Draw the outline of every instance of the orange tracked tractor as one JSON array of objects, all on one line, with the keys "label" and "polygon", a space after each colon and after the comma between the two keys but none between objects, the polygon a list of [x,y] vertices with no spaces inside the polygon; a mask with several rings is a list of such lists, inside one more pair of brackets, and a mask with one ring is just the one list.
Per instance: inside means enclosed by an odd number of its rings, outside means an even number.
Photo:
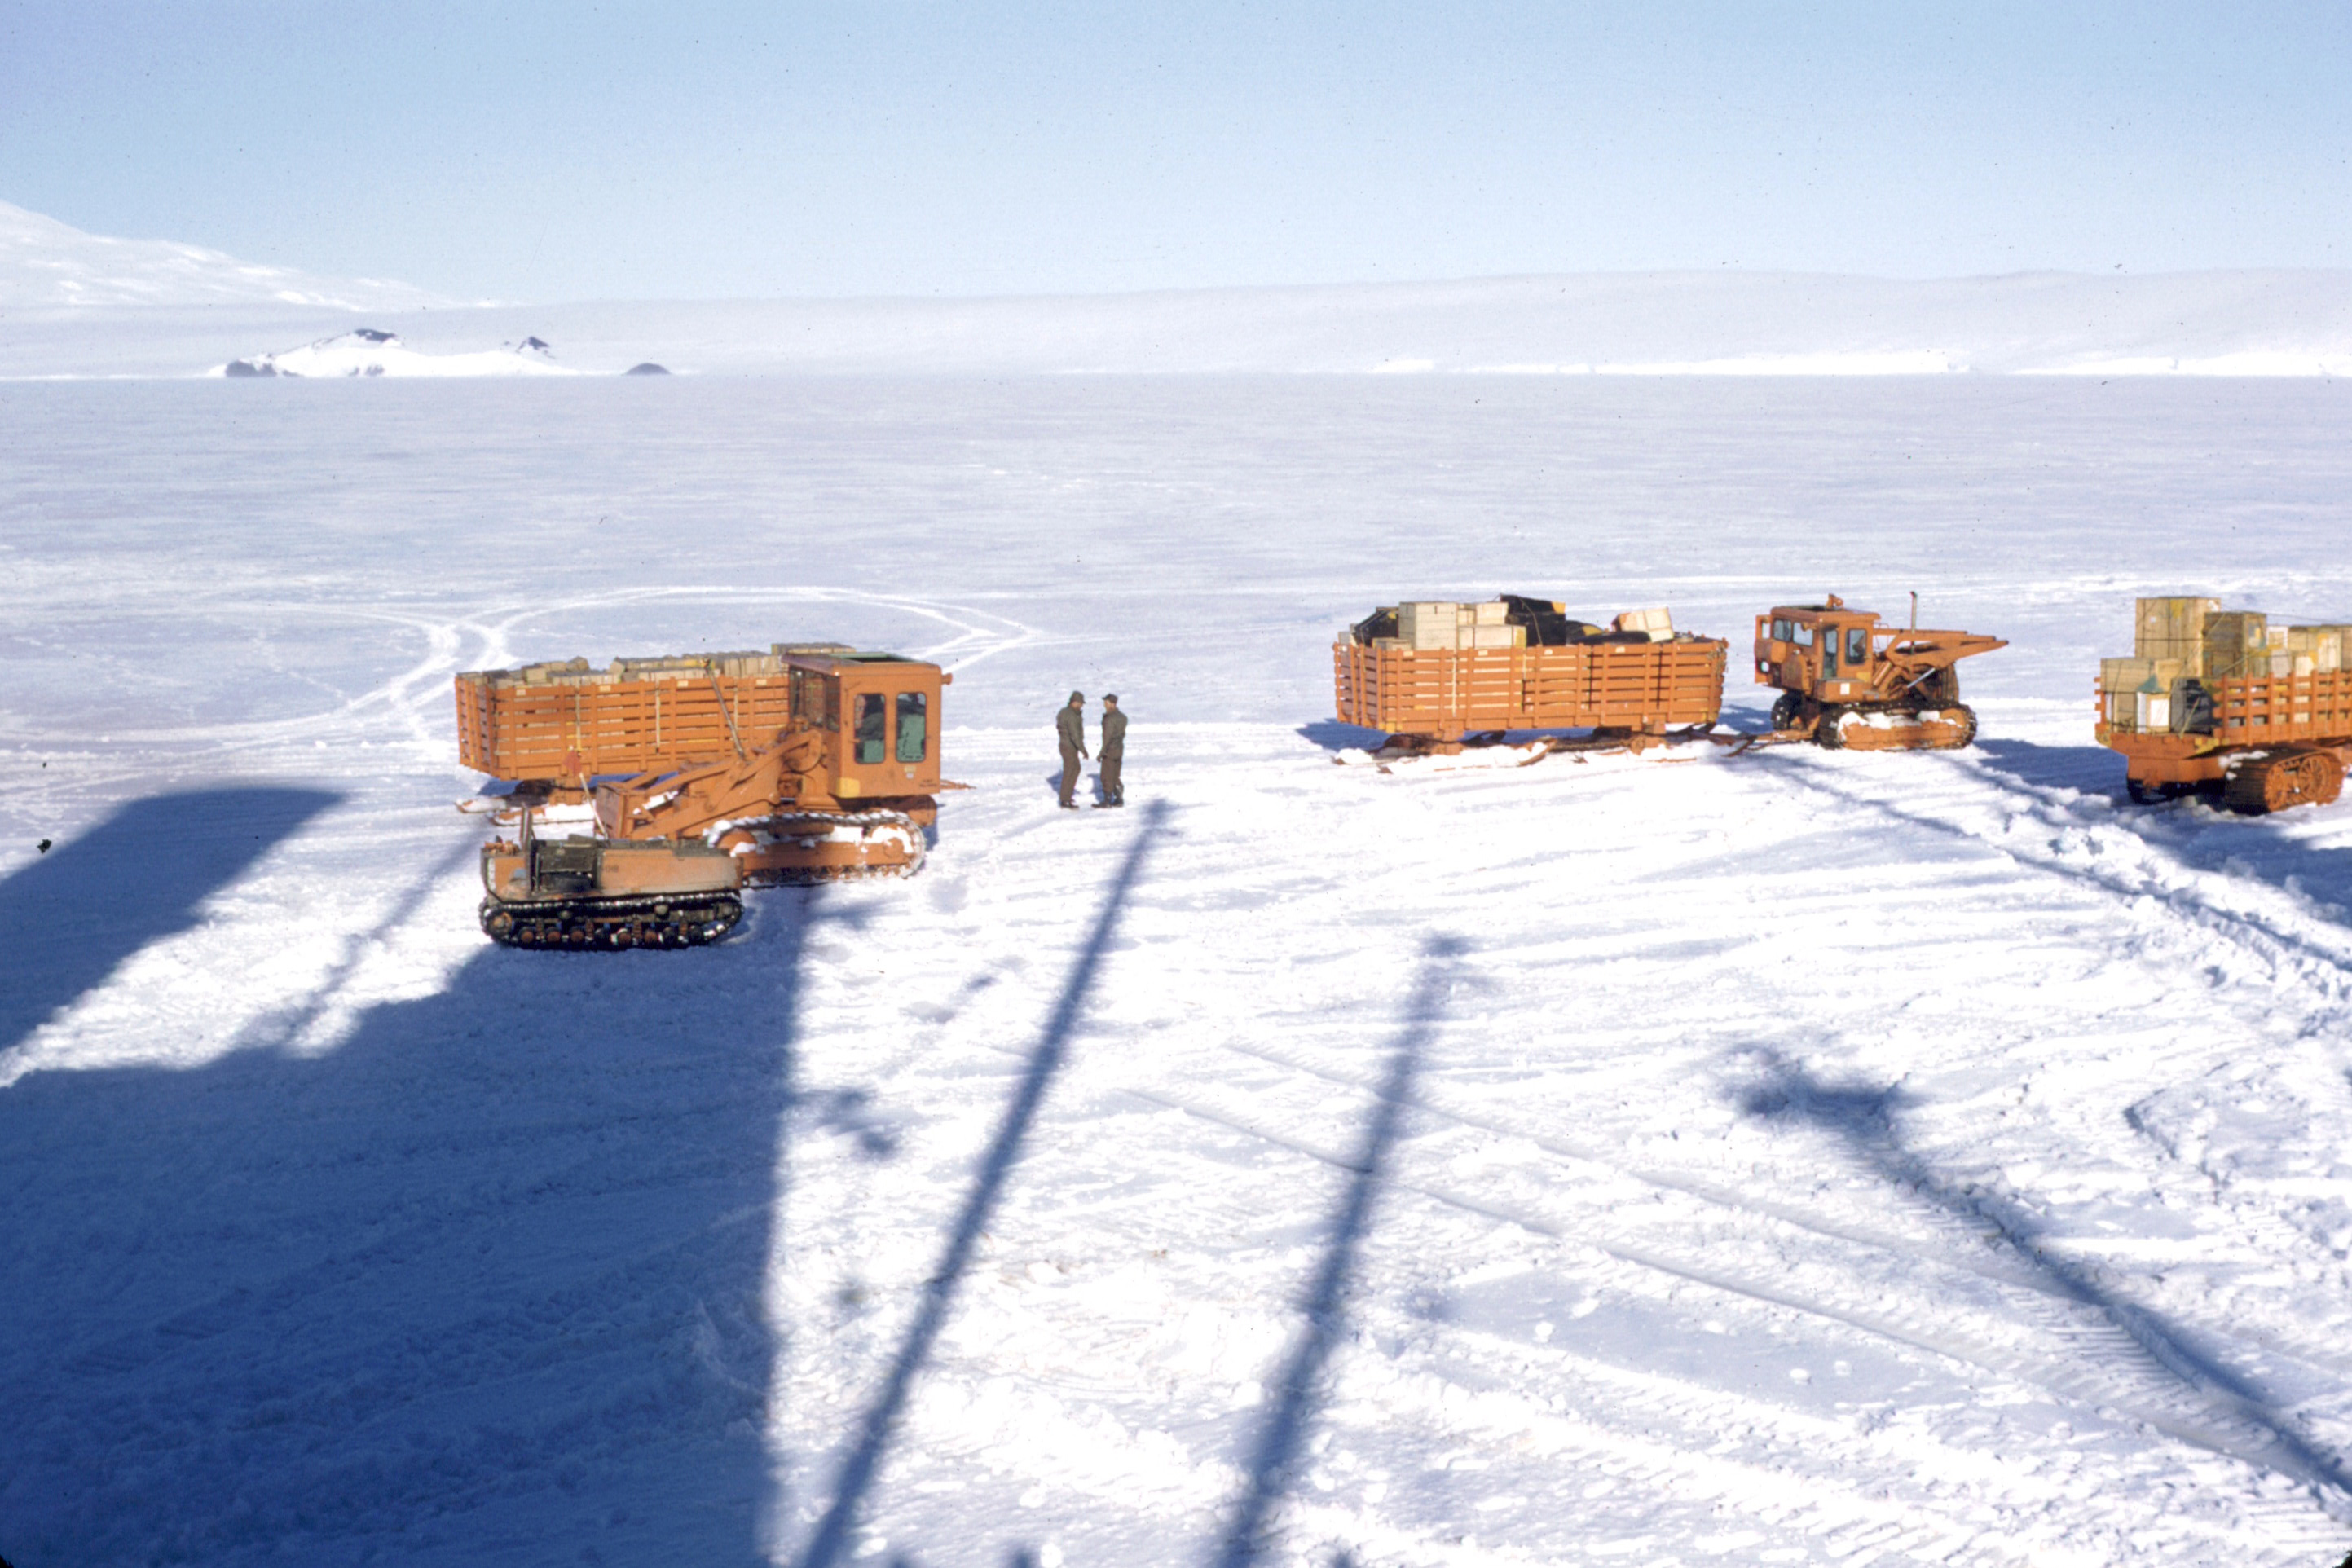
[{"label": "orange tracked tractor", "polygon": [[[494,840],[482,848],[483,931],[513,947],[605,948],[694,946],[723,937],[741,917],[741,887],[909,875],[920,868],[942,788],[937,748],[941,690],[953,678],[933,664],[831,644],[778,644],[768,652],[619,659],[599,670],[582,659],[457,676],[456,689],[461,762],[513,785],[515,838]],[[552,803],[593,805],[593,833],[554,838],[534,828],[534,816]]]},{"label": "orange tracked tractor", "polygon": [[1963,632],[1917,629],[1916,594],[1911,627],[1885,625],[1875,613],[1850,609],[1833,594],[1820,605],[1778,606],[1757,617],[1754,649],[1757,682],[1781,689],[1770,714],[1776,734],[1790,739],[1810,738],[1823,747],[1864,750],[1958,749],[1970,744],[1978,730],[1975,712],[1960,701],[1957,665],[1960,659],[2005,647],[2005,639]]}]

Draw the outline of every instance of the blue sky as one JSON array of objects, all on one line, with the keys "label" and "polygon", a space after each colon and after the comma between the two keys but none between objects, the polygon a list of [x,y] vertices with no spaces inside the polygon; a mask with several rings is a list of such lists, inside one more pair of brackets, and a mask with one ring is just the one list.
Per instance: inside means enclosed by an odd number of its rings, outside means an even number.
[{"label": "blue sky", "polygon": [[63,4],[0,0],[0,197],[95,232],[184,240],[321,273],[390,277],[455,294],[519,299],[1015,293],[1725,267],[1928,276],[2026,270],[2352,265],[2352,8],[2340,5],[835,5]]}]

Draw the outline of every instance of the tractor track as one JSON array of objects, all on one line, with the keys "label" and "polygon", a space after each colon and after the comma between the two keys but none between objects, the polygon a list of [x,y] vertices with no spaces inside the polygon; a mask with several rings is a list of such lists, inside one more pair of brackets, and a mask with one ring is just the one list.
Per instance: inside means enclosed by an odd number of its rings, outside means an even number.
[{"label": "tractor track", "polygon": [[[1604,1228],[1536,1215],[1518,1204],[1444,1184],[1390,1173],[1386,1184],[1456,1210],[1507,1225],[1559,1244],[1589,1249],[1624,1265],[1833,1323],[1913,1350],[1957,1362],[2001,1378],[2028,1384],[2070,1405],[2113,1411],[2177,1441],[2320,1489],[2326,1481],[2276,1452],[2277,1444],[2257,1427],[2217,1421],[2193,1399],[2179,1397],[2142,1375],[2114,1379],[2084,1377],[2053,1358],[2022,1354],[1985,1339],[1909,1321],[1905,1315],[1839,1303],[1607,1235]],[[1340,1169],[1355,1169],[1350,1157],[1252,1120],[1148,1089],[1123,1085],[1121,1092]],[[2145,1351],[2118,1327],[2044,1321],[2026,1325],[2080,1347],[2091,1363],[2114,1371],[2117,1362],[2147,1359]],[[2329,1511],[2352,1516],[2352,1498],[2329,1497]]]},{"label": "tractor track", "polygon": [[[2342,1024],[2352,1021],[2352,934],[2338,935],[2296,912],[2231,906],[2242,900],[2216,899],[2213,891],[2252,892],[2244,879],[2189,865],[2178,851],[2119,819],[2075,812],[2046,788],[2022,781],[1999,782],[1990,770],[1957,756],[1941,760],[1956,775],[1989,786],[1998,799],[2023,803],[1996,832],[1982,831],[1954,816],[1933,816],[1833,784],[1806,770],[1788,770],[1780,775],[1805,789],[1914,828],[1980,845],[2026,868],[2103,892],[2117,902],[2154,900],[2170,914],[2221,937],[2273,966],[2288,971]],[[2090,855],[2072,860],[2054,847],[2035,845],[2009,830],[2021,816],[2028,816],[2056,837],[2074,834],[2094,841],[2104,832],[2113,833],[2145,853],[2162,874],[2134,874],[2110,858]],[[1979,809],[2000,809],[1993,802],[1961,802]]]},{"label": "tractor track", "polygon": [[[1738,1192],[1715,1182],[1628,1163],[1601,1150],[1574,1143],[1502,1118],[1446,1105],[1422,1089],[1408,1093],[1404,1102],[1416,1111],[1466,1128],[1521,1141],[1559,1160],[1586,1163],[1644,1184],[1736,1213],[1781,1224],[1824,1238],[1869,1248],[1919,1264],[1962,1272],[2003,1289],[2027,1291],[2053,1302],[2073,1303],[2074,1297],[2030,1262],[1936,1247],[1892,1233]],[[2235,1327],[2221,1330],[2200,1324],[2199,1332],[2235,1341],[2296,1362],[2310,1369],[2352,1380],[2352,1356]],[[1370,1095],[1379,1090],[1375,1080],[1319,1065],[1271,1047],[1224,1041],[1222,1048]],[[1980,1229],[1964,1228],[1956,1240],[1993,1247],[2009,1246],[2000,1228],[1989,1224]]]},{"label": "tractor track", "polygon": [[[1566,1149],[1495,1119],[1461,1115],[1421,1095],[1409,1095],[1406,1105],[1462,1127],[1521,1138],[1558,1158],[1585,1160],[1642,1182],[1738,1212],[1937,1268],[1960,1268],[1997,1286],[2029,1296],[1999,1321],[2060,1351],[2039,1352],[1906,1310],[1855,1304],[1743,1270],[1704,1262],[1632,1237],[1591,1215],[1559,1216],[1464,1184],[1388,1173],[1385,1184],[1456,1211],[1508,1226],[1557,1245],[1582,1248],[1637,1274],[1664,1277],[1812,1319],[2035,1389],[2069,1406],[2106,1413],[2192,1448],[2286,1479],[2311,1491],[2327,1520],[2352,1519],[2352,1500],[2296,1459],[2252,1412],[2241,1412],[2228,1394],[2187,1384],[2121,1326],[2024,1269],[1975,1268],[1881,1233],[1728,1194],[1713,1187]],[[1122,1081],[1108,1085],[1125,1097],[1203,1121],[1339,1170],[1355,1171],[1354,1158],[1285,1128],[1154,1087]],[[1226,1047],[1371,1096],[1377,1085],[1253,1047]],[[2341,1361],[2303,1347],[2262,1347],[2333,1373]],[[2313,1508],[2303,1502],[2284,1510],[2289,1519],[2308,1520]],[[2256,1343],[2246,1335],[2200,1330],[2218,1339]],[[1711,1391],[1705,1397],[1747,1399]]]},{"label": "tractor track", "polygon": [[[1955,792],[1946,815],[1929,815],[1831,784],[1804,769],[1790,772],[1811,793],[1875,812],[1886,819],[1981,847],[2030,871],[2095,892],[2162,937],[2178,938],[2184,926],[2251,959],[2265,973],[2301,991],[2309,1002],[2301,1027],[2302,1039],[2331,1048],[2335,1060],[2311,1085],[2315,1093],[2336,1095],[2338,1116],[2352,1121],[2341,1042],[2352,1037],[2352,933],[2304,907],[2305,896],[2248,875],[2192,864],[2169,813],[2149,807],[2143,817],[2079,811],[2048,787],[2009,778],[1962,755],[1940,759],[1956,783],[1976,788]],[[2232,1216],[2246,1237],[2307,1246],[2312,1239],[2268,1208],[2238,1199],[2225,1183],[2199,1169],[2208,1197]],[[2224,1335],[2351,1376],[2352,1359],[2278,1341],[2266,1333],[2234,1330]],[[2152,902],[2164,917],[2152,922],[2130,905]],[[2005,814],[2004,820],[1985,826],[1969,818],[1987,810]],[[2232,817],[2207,830],[2225,832],[2248,826]],[[2037,832],[2018,832],[2020,821],[2031,821]],[[2070,856],[2069,840],[2082,847]]]},{"label": "tractor track", "polygon": [[[1333,1422],[1364,1421],[1367,1407],[1410,1418],[1506,1466],[1529,1466],[1525,1493],[1558,1484],[1561,1455],[1578,1456],[1572,1474],[1633,1484],[1704,1521],[1711,1513],[1831,1545],[1841,1562],[1925,1552],[1944,1561],[2061,1561],[2080,1532],[2053,1515],[2079,1490],[2080,1476],[2065,1468],[2027,1467],[1913,1429],[1884,1431],[1727,1388],[1617,1367],[1563,1348],[1504,1340],[1489,1330],[1448,1328],[1436,1340],[1437,1367],[1412,1371],[1388,1357],[1372,1357],[1362,1385],[1342,1367]],[[1617,1288],[1647,1294],[1633,1277],[1661,1277],[1793,1313],[2039,1392],[2112,1423],[2133,1424],[2187,1447],[2316,1489],[2314,1477],[2281,1460],[2265,1434],[2218,1418],[2189,1396],[2116,1366],[2145,1353],[2120,1329],[2048,1317],[2025,1325],[2077,1350],[2093,1373],[1897,1311],[1874,1310],[1629,1240],[1454,1183],[1388,1173],[1386,1187],[1591,1255],[1625,1271]],[[1507,1528],[1488,1545],[1429,1534],[1385,1511],[1302,1492],[1291,1514],[1293,1531],[1373,1547],[1402,1559],[1476,1564],[1550,1562],[1545,1550],[1513,1543]],[[2290,1497],[2247,1495],[2231,1516],[2168,1515],[2166,1530],[2189,1542],[2172,1560],[2196,1561],[2243,1547],[2249,1515],[2262,1519],[2261,1538],[2285,1561],[2337,1549],[2341,1526],[2301,1489]],[[1202,1121],[1338,1171],[1356,1172],[1356,1157],[1306,1136],[1153,1087],[1111,1080],[1103,1087],[1141,1104]],[[1430,1326],[1393,1302],[1370,1300],[1350,1308],[1360,1323],[1402,1340],[1431,1341]],[[1507,1363],[1550,1368],[1545,1387],[1569,1386],[1567,1403],[1531,1393]],[[1764,1452],[1727,1450],[1727,1426]],[[2137,1453],[2114,1462],[2144,1466],[2171,1462]]]},{"label": "tractor track", "polygon": [[797,606],[847,605],[898,611],[937,625],[945,638],[919,655],[953,671],[1034,640],[1040,634],[1020,622],[940,602],[844,590],[687,586],[635,589],[541,602],[487,606],[449,616],[330,603],[235,599],[191,603],[187,610],[229,615],[374,622],[408,628],[422,635],[428,651],[409,668],[321,711],[289,718],[226,724],[113,731],[112,743],[194,743],[199,754],[247,751],[326,734],[347,735],[352,725],[381,712],[394,716],[421,745],[445,742],[446,726],[427,726],[425,711],[448,702],[446,681],[464,669],[493,667],[515,658],[510,646],[518,627],[556,616],[647,601],[697,600],[788,604]]}]

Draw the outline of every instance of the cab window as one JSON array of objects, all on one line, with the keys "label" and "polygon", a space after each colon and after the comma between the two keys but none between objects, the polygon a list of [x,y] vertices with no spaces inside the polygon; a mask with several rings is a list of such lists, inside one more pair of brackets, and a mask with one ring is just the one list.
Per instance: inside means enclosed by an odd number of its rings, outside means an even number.
[{"label": "cab window", "polygon": [[1833,679],[1838,673],[1839,640],[1834,627],[1827,629],[1822,639],[1822,657],[1821,668],[1822,679]]},{"label": "cab window", "polygon": [[791,674],[791,705],[793,714],[803,723],[813,729],[830,729],[834,727],[834,716],[828,710],[828,688],[824,678],[796,668]]},{"label": "cab window", "polygon": [[1813,642],[1813,629],[1811,625],[1803,623],[1793,623],[1791,629],[1793,634],[1792,640],[1801,647],[1810,647]]},{"label": "cab window", "polygon": [[1769,635],[1773,640],[1786,641],[1790,639],[1790,624],[1785,617],[1772,620]]},{"label": "cab window", "polygon": [[1867,627],[1857,626],[1848,629],[1846,643],[1846,660],[1850,668],[1859,666],[1867,661],[1869,651],[1869,632]]},{"label": "cab window", "polygon": [[902,692],[897,696],[897,760],[902,763],[921,763],[926,758],[928,735],[928,698],[923,692]]},{"label": "cab window", "polygon": [[880,693],[860,693],[856,699],[854,733],[855,759],[858,764],[882,763],[886,759],[887,699]]}]

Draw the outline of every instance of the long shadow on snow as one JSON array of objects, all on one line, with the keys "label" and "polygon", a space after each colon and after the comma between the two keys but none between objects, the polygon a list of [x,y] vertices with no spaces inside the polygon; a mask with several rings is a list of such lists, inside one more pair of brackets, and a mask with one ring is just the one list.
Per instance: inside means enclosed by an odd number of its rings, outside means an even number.
[{"label": "long shadow on snow", "polygon": [[1297,727],[1295,732],[1313,744],[1332,752],[1349,749],[1373,750],[1383,744],[1388,737],[1388,731],[1351,724],[1330,719],[1313,721]]},{"label": "long shadow on snow", "polygon": [[[2313,822],[2312,807],[2273,816],[2241,818],[2200,805],[2158,808],[2168,813],[2164,828],[2179,836],[2170,847],[2185,863],[2205,872],[2253,877],[2309,900],[2314,909],[2336,924],[2352,926],[2352,848],[2315,846],[2298,836],[2303,825]],[[2341,805],[2321,808],[2333,814],[2352,811],[2352,807]]]},{"label": "long shadow on snow", "polygon": [[1273,1546],[1276,1510],[1292,1486],[1297,1456],[1315,1410],[1324,1397],[1325,1371],[1344,1324],[1344,1304],[1407,1102],[1411,1100],[1420,1066],[1441,1019],[1441,1005],[1454,979],[1453,961],[1465,950],[1457,939],[1440,937],[1428,942],[1423,970],[1371,1111],[1323,1258],[1300,1305],[1307,1325],[1277,1381],[1276,1397],[1250,1453],[1245,1488],[1212,1560],[1214,1568],[1252,1568]]},{"label": "long shadow on snow", "polygon": [[2178,1381],[2237,1430],[2227,1450],[2247,1462],[2352,1497],[2352,1471],[2342,1457],[2316,1446],[2278,1410],[2264,1390],[2204,1352],[2159,1315],[2122,1299],[2102,1282],[2094,1269],[2044,1246],[2045,1226],[2013,1198],[1953,1183],[1902,1145],[1896,1122],[1905,1101],[1899,1089],[1841,1089],[1822,1084],[1800,1067],[1775,1061],[1767,1080],[1748,1092],[1743,1108],[1749,1115],[1800,1118],[1838,1137],[1854,1159],[1891,1184],[1974,1226],[1989,1225],[2063,1297],[2098,1311],[2131,1339],[2153,1366]]},{"label": "long shadow on snow", "polygon": [[940,1263],[925,1283],[919,1307],[832,1487],[832,1496],[799,1561],[803,1568],[831,1568],[842,1561],[915,1380],[930,1355],[981,1236],[987,1227],[1051,1084],[1058,1073],[1127,901],[1169,808],[1156,801],[1146,807],[1127,853],[1105,891],[1093,927],[1077,952],[1059,997],[1029,1058],[951,1229]]},{"label": "long shadow on snow", "polygon": [[1990,772],[2039,789],[2067,788],[2106,795],[2119,802],[2126,801],[2125,764],[2122,755],[2105,747],[2095,745],[2056,747],[2000,737],[1979,737],[1970,747]]},{"label": "long shadow on snow", "polygon": [[810,899],[775,894],[733,943],[684,952],[568,956],[484,949],[441,994],[373,1008],[346,1040],[315,1059],[247,1049],[198,1069],[35,1073],[0,1095],[0,1248],[14,1289],[0,1327],[0,1514],[19,1563],[278,1562],[758,1563],[772,1476],[761,1433],[771,1358],[761,1305]]},{"label": "long shadow on snow", "polygon": [[29,863],[0,883],[0,952],[7,954],[8,984],[0,990],[0,1051],[5,1051],[103,979],[141,947],[194,926],[202,902],[341,797],[326,792],[277,787],[242,787],[154,796],[127,804],[90,831]]}]

